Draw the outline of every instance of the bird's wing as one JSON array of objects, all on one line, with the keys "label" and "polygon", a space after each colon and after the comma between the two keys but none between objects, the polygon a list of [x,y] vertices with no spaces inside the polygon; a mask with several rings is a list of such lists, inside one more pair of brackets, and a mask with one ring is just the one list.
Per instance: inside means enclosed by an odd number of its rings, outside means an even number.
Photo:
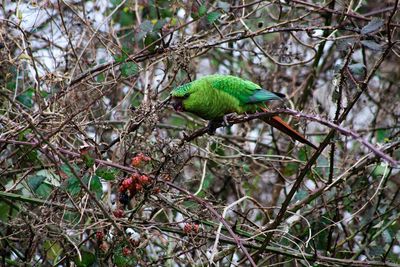
[{"label": "bird's wing", "polygon": [[222,91],[234,97],[239,100],[241,104],[253,104],[265,102],[271,100],[280,100],[285,97],[283,94],[271,92],[267,90],[262,88],[256,84],[250,81],[244,80],[237,77],[231,76],[221,77],[210,82],[214,89]]}]

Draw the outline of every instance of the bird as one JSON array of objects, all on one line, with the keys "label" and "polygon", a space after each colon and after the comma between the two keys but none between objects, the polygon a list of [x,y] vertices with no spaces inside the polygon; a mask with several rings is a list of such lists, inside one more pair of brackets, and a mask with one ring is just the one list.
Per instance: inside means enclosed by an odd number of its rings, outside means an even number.
[{"label": "bird", "polygon": [[[264,89],[257,84],[239,77],[228,75],[215,74],[205,76],[188,83],[178,86],[171,91],[170,96],[173,108],[177,111],[182,112],[189,112],[209,121],[208,126],[211,135],[221,123],[226,121],[227,116],[234,113],[239,114],[249,114],[259,112],[267,111],[267,107],[266,102],[274,100],[283,100],[286,96],[280,93],[274,92]],[[317,150],[317,147],[278,116],[260,118],[265,122],[275,128],[288,135],[292,138]]]}]

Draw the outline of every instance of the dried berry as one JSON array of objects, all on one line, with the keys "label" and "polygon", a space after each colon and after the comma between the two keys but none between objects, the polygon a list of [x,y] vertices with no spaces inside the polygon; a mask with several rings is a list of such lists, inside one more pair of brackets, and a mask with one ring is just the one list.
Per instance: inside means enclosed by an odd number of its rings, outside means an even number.
[{"label": "dried berry", "polygon": [[142,161],[142,160],[141,158],[136,156],[137,157],[133,157],[131,161],[131,166],[134,167],[139,167]]},{"label": "dried berry", "polygon": [[131,166],[136,167],[140,167],[143,162],[145,163],[151,160],[151,158],[143,154],[144,153],[140,153],[138,154],[134,157],[131,160]]},{"label": "dried berry", "polygon": [[118,209],[114,211],[113,210],[113,214],[116,218],[120,218],[124,217],[124,211],[122,209]]},{"label": "dried berry", "polygon": [[185,224],[183,229],[184,233],[188,234],[189,233],[192,231],[192,225],[193,224],[187,223]]},{"label": "dried berry", "polygon": [[135,189],[138,191],[141,191],[143,187],[140,183],[136,183],[135,185]]},{"label": "dried berry", "polygon": [[139,183],[142,185],[148,185],[150,183],[150,179],[149,177],[145,175],[141,175],[139,179]]},{"label": "dried berry", "polygon": [[124,249],[123,247],[122,254],[125,256],[130,256],[132,253],[131,249],[127,247],[125,247]]},{"label": "dried berry", "polygon": [[97,232],[96,233],[96,239],[100,241],[102,241],[104,237],[104,233],[99,231]]},{"label": "dried berry", "polygon": [[122,183],[123,188],[128,189],[130,188],[133,183],[133,180],[130,178],[126,178]]}]

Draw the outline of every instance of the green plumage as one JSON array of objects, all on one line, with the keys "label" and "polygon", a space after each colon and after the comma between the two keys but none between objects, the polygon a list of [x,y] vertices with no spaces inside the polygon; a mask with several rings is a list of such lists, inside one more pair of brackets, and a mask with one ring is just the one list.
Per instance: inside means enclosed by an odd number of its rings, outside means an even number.
[{"label": "green plumage", "polygon": [[258,85],[252,82],[234,76],[224,75],[209,75],[178,87],[171,92],[171,96],[182,100],[182,109],[195,114],[205,119],[210,120],[221,118],[227,114],[235,112],[239,114],[247,112],[251,113],[260,109],[266,101],[273,100],[280,100],[282,95],[271,92],[262,88]]},{"label": "green plumage", "polygon": [[[175,88],[171,93],[173,107],[178,111],[187,111],[210,121],[208,126],[209,133],[213,133],[218,126],[216,122],[221,121],[226,114],[233,113],[241,114],[244,113],[253,113],[257,111],[266,111],[265,102],[272,100],[281,100],[285,96],[279,93],[274,93],[264,89],[252,82],[234,76],[224,75],[209,75]],[[308,145],[316,149],[316,146],[311,143],[278,116],[273,116],[268,118],[260,118],[265,122],[296,140]]]}]

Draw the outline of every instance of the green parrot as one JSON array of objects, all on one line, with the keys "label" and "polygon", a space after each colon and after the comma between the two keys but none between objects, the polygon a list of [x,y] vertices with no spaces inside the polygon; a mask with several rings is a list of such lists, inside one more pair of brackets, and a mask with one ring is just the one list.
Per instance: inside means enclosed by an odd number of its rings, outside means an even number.
[{"label": "green parrot", "polygon": [[[241,114],[246,113],[254,113],[260,111],[266,111],[266,102],[272,100],[282,100],[286,96],[279,93],[271,92],[250,81],[242,79],[238,77],[227,75],[208,75],[189,83],[187,83],[176,88],[171,92],[172,104],[176,111],[187,111],[209,121],[209,132],[213,133],[221,122],[226,121],[226,115],[233,113]],[[316,146],[291,127],[278,116],[274,116],[269,118],[262,118],[262,120],[298,141],[308,145],[316,149]]]}]

